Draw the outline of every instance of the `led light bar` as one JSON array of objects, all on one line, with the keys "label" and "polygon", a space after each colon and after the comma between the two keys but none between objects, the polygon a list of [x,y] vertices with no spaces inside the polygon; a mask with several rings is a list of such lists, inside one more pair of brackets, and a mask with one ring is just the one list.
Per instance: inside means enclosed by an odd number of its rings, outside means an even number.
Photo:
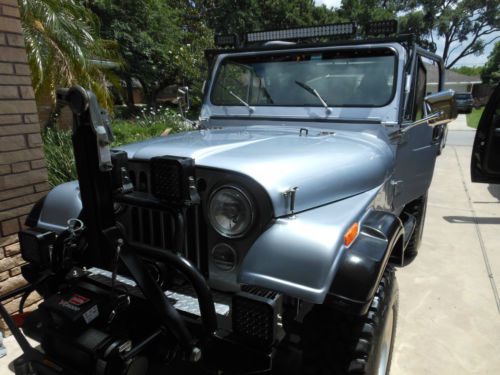
[{"label": "led light bar", "polygon": [[366,34],[375,36],[380,35],[388,35],[392,34],[397,33],[398,29],[398,20],[384,20],[382,21],[377,21],[369,22],[366,26]]},{"label": "led light bar", "polygon": [[282,40],[299,39],[330,36],[347,36],[354,35],[356,31],[356,24],[352,21],[347,23],[343,23],[309,27],[286,29],[267,31],[251,32],[246,34],[246,40],[248,43],[272,41],[275,40]]},{"label": "led light bar", "polygon": [[238,39],[237,35],[233,34],[230,34],[226,35],[215,35],[214,40],[216,46],[221,47],[228,47],[226,46],[234,47],[238,45]]}]

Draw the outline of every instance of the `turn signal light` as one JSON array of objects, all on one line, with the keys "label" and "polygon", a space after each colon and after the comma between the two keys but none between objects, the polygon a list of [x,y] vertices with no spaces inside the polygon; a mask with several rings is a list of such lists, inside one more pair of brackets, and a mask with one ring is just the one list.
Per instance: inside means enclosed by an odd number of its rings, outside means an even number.
[{"label": "turn signal light", "polygon": [[357,222],[355,222],[346,232],[344,236],[344,243],[346,247],[348,247],[354,242],[357,237],[359,233],[359,226]]}]

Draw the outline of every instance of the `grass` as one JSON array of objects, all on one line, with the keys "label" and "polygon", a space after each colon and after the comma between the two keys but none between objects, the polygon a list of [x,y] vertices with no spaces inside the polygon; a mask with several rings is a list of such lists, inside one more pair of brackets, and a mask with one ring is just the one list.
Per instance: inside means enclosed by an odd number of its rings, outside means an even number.
[{"label": "grass", "polygon": [[468,126],[472,128],[477,128],[478,125],[484,109],[484,107],[482,107],[478,109],[473,108],[472,112],[471,113],[466,115],[467,123]]}]

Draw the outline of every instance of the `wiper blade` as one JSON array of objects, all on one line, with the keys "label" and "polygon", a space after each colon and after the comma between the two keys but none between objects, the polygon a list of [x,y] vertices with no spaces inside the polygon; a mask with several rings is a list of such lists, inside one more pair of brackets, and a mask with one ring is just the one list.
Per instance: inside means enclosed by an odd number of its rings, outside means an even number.
[{"label": "wiper blade", "polygon": [[304,89],[311,94],[317,98],[318,98],[321,103],[325,108],[328,112],[330,110],[327,103],[325,101],[318,92],[317,90],[307,84],[296,80],[295,83],[299,86]]},{"label": "wiper blade", "polygon": [[246,107],[251,113],[253,110],[253,108],[245,101],[237,95],[230,90],[228,90],[228,93],[231,95]]},{"label": "wiper blade", "polygon": [[232,96],[236,99],[247,108],[250,113],[253,113],[254,109],[249,104],[236,94],[225,86],[221,85],[221,87],[225,90]]}]

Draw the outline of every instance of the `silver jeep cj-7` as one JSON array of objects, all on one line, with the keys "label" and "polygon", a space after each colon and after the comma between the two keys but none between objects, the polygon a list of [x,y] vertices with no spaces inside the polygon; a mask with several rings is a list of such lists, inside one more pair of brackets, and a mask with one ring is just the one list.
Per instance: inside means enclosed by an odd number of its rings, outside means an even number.
[{"label": "silver jeep cj-7", "polygon": [[[190,131],[109,150],[112,134],[106,117],[92,93],[76,86],[59,94],[74,112],[73,142],[79,180],[58,186],[34,207],[27,221],[29,228],[19,233],[25,265],[22,272],[30,284],[1,298],[37,290],[46,300],[24,319],[23,333],[40,342],[42,351],[32,348],[2,307],[1,311],[25,352],[15,363],[16,374],[58,374],[263,373],[342,374],[346,373],[385,374],[389,372],[397,315],[398,295],[394,266],[405,266],[417,255],[425,219],[426,199],[438,153],[444,145],[445,124],[456,117],[453,91],[443,91],[443,63],[441,58],[417,46],[410,35],[391,36],[396,25],[391,21],[368,24],[359,38],[354,23],[246,34],[246,45],[207,51],[210,73],[205,84],[200,119]],[[437,90],[427,96],[426,71],[433,64],[440,74]],[[217,36],[219,44],[235,44],[236,36]]]}]

